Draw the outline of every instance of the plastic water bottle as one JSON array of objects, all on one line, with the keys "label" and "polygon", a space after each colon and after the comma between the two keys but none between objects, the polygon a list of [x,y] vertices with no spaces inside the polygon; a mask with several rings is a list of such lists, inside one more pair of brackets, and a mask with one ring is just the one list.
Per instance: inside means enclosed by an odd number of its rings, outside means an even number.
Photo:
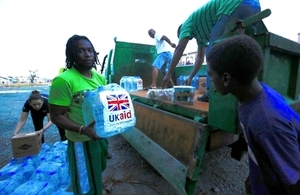
[{"label": "plastic water bottle", "polygon": [[137,87],[137,91],[143,90],[143,81],[141,77],[140,76],[136,76]]},{"label": "plastic water bottle", "polygon": [[67,158],[66,151],[58,150],[51,150],[46,153],[41,157],[41,161],[45,162],[52,161],[61,163],[65,163],[67,160]]},{"label": "plastic water bottle", "polygon": [[39,160],[41,160],[39,162],[40,164],[45,163],[51,161],[55,158],[54,154],[55,155],[51,150],[47,152],[42,155],[41,155]]},{"label": "plastic water bottle", "polygon": [[90,187],[88,177],[87,169],[85,161],[85,157],[83,147],[82,142],[75,142],[75,150],[77,166],[78,174],[79,178],[76,179],[79,179],[80,186],[80,190],[82,194],[88,193],[90,191]]},{"label": "plastic water bottle", "polygon": [[126,90],[126,86],[127,88],[126,83],[127,76],[123,76],[120,80],[120,86]]},{"label": "plastic water bottle", "polygon": [[50,184],[58,188],[60,188],[62,185],[61,175],[62,163],[52,162],[54,161],[47,161],[49,162],[44,162],[38,166],[30,179],[33,180],[42,181],[46,181]]},{"label": "plastic water bottle", "polygon": [[129,78],[128,76],[126,80],[127,84],[127,91],[129,92],[133,91],[133,79],[131,76]]},{"label": "plastic water bottle", "polygon": [[85,123],[86,126],[95,120],[96,121],[95,130],[98,136],[105,138],[121,133],[132,128],[136,123],[136,118],[134,112],[134,108],[130,96],[127,91],[117,84],[113,83],[108,85],[99,87],[97,90],[90,91],[86,94],[85,99],[82,105],[82,109]]},{"label": "plastic water bottle", "polygon": [[23,165],[24,163],[34,165],[32,166],[37,167],[38,159],[38,155],[30,155],[32,156],[28,156],[24,158]]},{"label": "plastic water bottle", "polygon": [[183,76],[179,76],[179,77],[177,78],[176,85],[180,86],[178,85],[183,85]]},{"label": "plastic water bottle", "polygon": [[38,155],[31,155],[29,156],[17,158],[12,158],[9,163],[11,165],[19,165],[24,163],[28,163],[34,165],[35,167],[38,162]]},{"label": "plastic water bottle", "polygon": [[62,163],[61,168],[60,180],[62,181],[62,185],[61,188],[62,190],[66,190],[70,187],[71,183],[71,179],[70,177],[68,163]]},{"label": "plastic water bottle", "polygon": [[14,180],[12,179],[8,179],[6,180],[0,181],[0,190],[1,194],[10,194],[15,191],[15,190],[20,184]]},{"label": "plastic water bottle", "polygon": [[22,183],[29,179],[33,173],[35,169],[35,167],[31,164],[25,163],[21,163],[23,164],[9,164],[3,167],[0,171],[0,180],[12,179],[17,182],[20,183]]},{"label": "plastic water bottle", "polygon": [[183,81],[186,81],[189,77],[189,75],[187,75],[183,76],[183,78],[182,85],[185,86],[188,84]]},{"label": "plastic water bottle", "polygon": [[46,195],[54,193],[56,190],[56,188],[48,182],[45,182],[43,186],[38,192],[37,194],[40,195]]},{"label": "plastic water bottle", "polygon": [[51,146],[49,144],[45,143],[43,143],[41,147],[40,153],[46,152],[50,150]]},{"label": "plastic water bottle", "polygon": [[67,140],[65,141],[62,142],[62,141],[55,142],[51,148],[52,151],[56,151],[67,152],[68,141]]},{"label": "plastic water bottle", "polygon": [[[95,126],[98,128],[103,129],[104,127],[103,123],[100,123],[103,122],[103,113],[102,111],[104,108],[103,104],[100,102],[99,93],[104,89],[99,87],[97,90],[91,91],[90,91],[86,94],[85,99],[82,105],[82,109],[84,118],[84,122],[86,126],[87,125],[91,123],[91,122],[95,120],[96,122]],[[98,122],[96,121],[100,121],[100,122]]]},{"label": "plastic water bottle", "polygon": [[55,192],[55,188],[46,181],[30,180],[17,187],[15,190],[11,195],[20,195],[24,194],[31,195],[35,194],[44,195],[51,194]]},{"label": "plastic water bottle", "polygon": [[133,81],[133,77],[131,76],[123,76],[120,81],[120,86],[125,89],[125,90],[129,92],[133,90],[134,86],[132,85],[134,85]]},{"label": "plastic water bottle", "polygon": [[24,157],[20,158],[12,158],[8,164],[5,166],[10,165],[19,165],[23,163],[25,159]]},{"label": "plastic water bottle", "polygon": [[12,173],[16,172],[17,171],[19,166],[21,165],[19,164],[17,164],[13,162],[11,162],[9,163],[0,169],[0,180],[4,180],[9,179],[9,174]]},{"label": "plastic water bottle", "polygon": [[51,158],[49,160],[56,162],[65,163],[67,162],[67,143],[63,142],[55,142],[53,146],[52,146],[50,151],[49,151],[43,156],[40,158],[42,159],[48,156]]},{"label": "plastic water bottle", "polygon": [[132,88],[131,91],[134,92],[132,91],[137,91],[137,77],[136,76],[132,76],[131,79],[132,84]]},{"label": "plastic water bottle", "polygon": [[197,76],[193,77],[191,84],[191,86],[195,88],[196,89],[200,88],[199,87],[199,78],[200,77]]},{"label": "plastic water bottle", "polygon": [[72,195],[75,193],[71,192],[65,191],[61,189],[58,190],[51,195]]},{"label": "plastic water bottle", "polygon": [[24,183],[24,182],[29,180],[33,174],[36,168],[31,164],[26,163],[22,164],[22,165],[18,167],[18,169],[15,174],[11,176],[11,178],[20,183]]},{"label": "plastic water bottle", "polygon": [[63,149],[67,149],[68,144],[68,140],[64,140],[66,141],[59,141],[55,142],[51,148],[52,149],[60,148]]}]

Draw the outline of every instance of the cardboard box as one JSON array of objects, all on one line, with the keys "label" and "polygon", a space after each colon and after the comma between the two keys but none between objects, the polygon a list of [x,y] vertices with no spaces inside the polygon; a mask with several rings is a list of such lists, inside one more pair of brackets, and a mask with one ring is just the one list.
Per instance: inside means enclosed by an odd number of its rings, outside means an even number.
[{"label": "cardboard box", "polygon": [[41,146],[41,141],[37,133],[35,132],[31,132],[33,133],[21,133],[16,135],[11,138],[12,150],[13,157],[16,158],[23,157],[31,155],[37,154],[40,152]]}]

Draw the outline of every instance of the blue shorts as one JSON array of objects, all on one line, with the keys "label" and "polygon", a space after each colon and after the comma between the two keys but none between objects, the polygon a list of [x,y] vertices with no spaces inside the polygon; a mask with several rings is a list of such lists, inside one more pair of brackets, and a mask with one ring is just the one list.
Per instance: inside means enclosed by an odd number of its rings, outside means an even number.
[{"label": "blue shorts", "polygon": [[163,52],[159,54],[158,54],[157,58],[155,60],[152,65],[154,67],[155,67],[163,73],[166,73],[169,68],[172,58],[172,56],[173,56],[171,52]]}]

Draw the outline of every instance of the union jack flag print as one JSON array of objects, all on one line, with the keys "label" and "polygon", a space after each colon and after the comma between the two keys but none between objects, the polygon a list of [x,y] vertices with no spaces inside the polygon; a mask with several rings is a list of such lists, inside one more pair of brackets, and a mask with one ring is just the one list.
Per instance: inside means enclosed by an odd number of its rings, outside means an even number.
[{"label": "union jack flag print", "polygon": [[111,95],[106,95],[107,103],[108,103],[108,107],[109,111],[117,111],[130,109],[130,106],[128,96],[127,94],[109,94]]}]

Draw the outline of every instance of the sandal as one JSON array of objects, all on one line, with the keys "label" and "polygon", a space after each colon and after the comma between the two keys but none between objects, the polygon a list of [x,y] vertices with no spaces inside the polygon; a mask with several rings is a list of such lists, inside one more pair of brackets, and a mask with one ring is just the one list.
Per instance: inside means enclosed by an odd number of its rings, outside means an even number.
[{"label": "sandal", "polygon": [[110,191],[106,189],[104,190],[102,190],[102,195],[109,195],[110,193]]}]

